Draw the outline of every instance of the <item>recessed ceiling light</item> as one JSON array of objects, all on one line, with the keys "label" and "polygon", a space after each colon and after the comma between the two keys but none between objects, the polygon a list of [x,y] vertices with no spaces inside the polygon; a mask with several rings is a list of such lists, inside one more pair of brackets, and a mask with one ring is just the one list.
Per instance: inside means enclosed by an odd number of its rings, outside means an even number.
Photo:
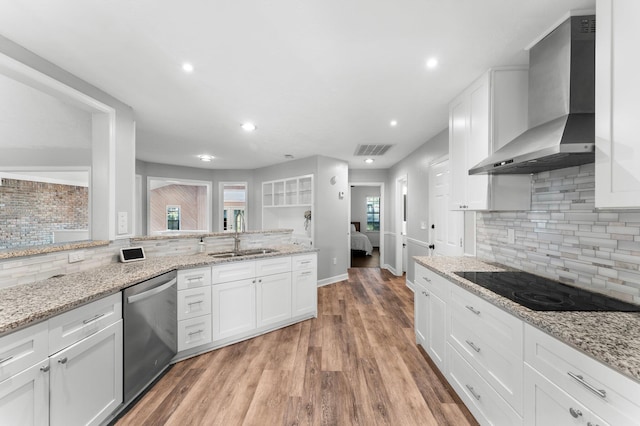
[{"label": "recessed ceiling light", "polygon": [[244,122],[241,127],[246,131],[249,132],[256,130],[256,125],[250,122]]},{"label": "recessed ceiling light", "polygon": [[437,67],[438,63],[438,59],[434,57],[430,58],[429,58],[426,63],[426,67],[429,69],[433,69]]},{"label": "recessed ceiling light", "polygon": [[190,63],[185,62],[182,66],[183,71],[187,73],[190,73],[194,71],[194,66]]},{"label": "recessed ceiling light", "polygon": [[397,120],[393,120],[391,121],[390,122],[390,126],[393,127],[397,126],[398,123]]},{"label": "recessed ceiling light", "polygon": [[214,158],[214,156],[210,155],[202,154],[204,155],[199,155],[198,157],[201,161],[206,162],[211,162]]},{"label": "recessed ceiling light", "polygon": [[364,160],[365,163],[370,164],[374,162],[374,159],[370,158],[368,158]]}]

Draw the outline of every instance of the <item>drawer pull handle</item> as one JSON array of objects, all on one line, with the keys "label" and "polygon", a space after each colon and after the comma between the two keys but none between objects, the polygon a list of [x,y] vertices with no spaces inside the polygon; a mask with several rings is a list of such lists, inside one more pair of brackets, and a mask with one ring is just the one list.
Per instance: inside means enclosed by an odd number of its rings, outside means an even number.
[{"label": "drawer pull handle", "polygon": [[583,376],[575,374],[571,372],[568,372],[568,375],[577,381],[584,386],[589,390],[597,395],[602,398],[606,398],[606,391],[604,390],[598,389],[584,380]]},{"label": "drawer pull handle", "polygon": [[59,358],[58,363],[62,364],[66,364],[68,360],[67,357],[65,357],[60,359]]},{"label": "drawer pull handle", "polygon": [[191,336],[202,333],[204,331],[203,329],[199,329],[199,330],[192,332],[188,333],[188,336]]},{"label": "drawer pull handle", "polygon": [[473,341],[466,340],[466,343],[473,349],[477,352],[479,353],[481,349],[472,342]]},{"label": "drawer pull handle", "polygon": [[10,356],[6,358],[5,358],[1,360],[0,359],[0,364],[3,364],[8,361],[14,358],[12,357],[14,356]]},{"label": "drawer pull handle", "polygon": [[579,410],[572,409],[574,408],[569,408],[569,411],[572,416],[572,417],[577,418],[581,416],[582,416],[582,412],[578,409]]},{"label": "drawer pull handle", "polygon": [[187,303],[189,304],[187,305],[190,306],[198,304],[202,304],[204,302],[201,300],[198,301],[192,302]]},{"label": "drawer pull handle", "polygon": [[308,264],[312,262],[309,260],[305,261],[301,261],[300,264]]},{"label": "drawer pull handle", "polygon": [[200,281],[204,279],[204,276],[202,275],[198,276],[193,276],[187,277],[185,278],[189,281]]},{"label": "drawer pull handle", "polygon": [[472,306],[470,305],[466,305],[466,308],[472,312],[477,315],[480,315],[481,312],[477,310]]},{"label": "drawer pull handle", "polygon": [[423,278],[425,281],[430,283],[431,281],[432,280],[427,277],[423,277]]},{"label": "drawer pull handle", "polygon": [[44,372],[48,372],[50,370],[50,366],[49,365],[45,365],[45,366],[40,367],[40,371]]},{"label": "drawer pull handle", "polygon": [[83,319],[83,324],[85,324],[85,325],[95,321],[104,316],[105,316],[105,313],[104,313],[96,315],[92,318],[84,320]]},{"label": "drawer pull handle", "polygon": [[306,272],[302,272],[301,275],[302,276],[304,276],[311,275],[311,271],[304,271]]},{"label": "drawer pull handle", "polygon": [[474,390],[473,386],[467,385],[465,385],[469,391],[473,396],[476,400],[480,400],[481,396]]}]

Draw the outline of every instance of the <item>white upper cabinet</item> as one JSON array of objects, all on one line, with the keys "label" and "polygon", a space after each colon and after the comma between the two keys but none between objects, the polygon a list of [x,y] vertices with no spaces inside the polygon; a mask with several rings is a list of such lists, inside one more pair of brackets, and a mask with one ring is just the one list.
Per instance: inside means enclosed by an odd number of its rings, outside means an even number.
[{"label": "white upper cabinet", "polygon": [[638,36],[635,32],[635,18],[640,12],[640,3],[636,0],[598,0],[596,6],[598,25],[596,40],[596,157],[595,173],[596,175],[595,204],[598,208],[640,207],[640,139],[638,135],[637,122],[640,115],[640,86],[637,79],[637,71],[640,64],[637,45]]},{"label": "white upper cabinet", "polygon": [[530,209],[531,187],[530,175],[469,175],[468,170],[486,158],[496,150],[526,130],[528,126],[528,71],[524,68],[498,68],[489,70],[450,103],[449,118],[449,156],[452,176],[450,210],[526,210]]}]

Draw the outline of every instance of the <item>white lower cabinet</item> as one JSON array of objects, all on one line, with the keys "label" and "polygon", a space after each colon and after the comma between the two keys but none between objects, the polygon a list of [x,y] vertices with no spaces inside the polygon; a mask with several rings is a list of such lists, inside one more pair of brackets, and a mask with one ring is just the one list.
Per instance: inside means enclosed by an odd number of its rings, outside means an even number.
[{"label": "white lower cabinet", "polygon": [[300,255],[292,257],[292,317],[310,314],[317,315],[317,256],[315,252],[310,254]]},{"label": "white lower cabinet", "polygon": [[115,323],[55,354],[50,357],[50,425],[98,425],[122,402],[123,389],[122,374],[122,319]]},{"label": "white lower cabinet", "polygon": [[212,339],[212,318],[211,313],[207,315],[199,316],[179,321],[178,324],[178,352],[182,351],[206,344],[211,343]]},{"label": "white lower cabinet", "polygon": [[414,295],[415,311],[416,342],[422,346],[439,369],[444,371],[446,346],[446,317],[447,295],[449,284],[447,280],[428,270],[420,265],[416,265],[415,282],[416,286]]},{"label": "white lower cabinet", "polygon": [[5,380],[0,383],[0,424],[32,426],[48,424],[49,418],[49,361],[46,359]]},{"label": "white lower cabinet", "polygon": [[256,281],[257,289],[256,293],[257,299],[257,327],[262,327],[277,323],[291,318],[292,310],[292,281],[290,272],[286,272],[257,278]]},{"label": "white lower cabinet", "polygon": [[212,267],[178,271],[177,312],[178,328],[177,339],[177,347],[178,353],[195,347],[212,343],[212,319],[211,310],[212,298],[211,281]]},{"label": "white lower cabinet", "polygon": [[[569,425],[602,426],[609,425],[585,407],[530,366],[525,365],[525,376],[527,385],[526,392],[525,422],[526,426]],[[630,425],[634,423],[625,423]]]},{"label": "white lower cabinet", "polygon": [[123,401],[123,332],[121,314],[121,294],[117,293],[67,312],[35,325],[0,338],[0,425],[98,425],[108,418]]},{"label": "white lower cabinet", "polygon": [[214,283],[212,286],[212,303],[213,341],[221,340],[256,329],[256,285],[253,278],[243,280],[220,284]]}]

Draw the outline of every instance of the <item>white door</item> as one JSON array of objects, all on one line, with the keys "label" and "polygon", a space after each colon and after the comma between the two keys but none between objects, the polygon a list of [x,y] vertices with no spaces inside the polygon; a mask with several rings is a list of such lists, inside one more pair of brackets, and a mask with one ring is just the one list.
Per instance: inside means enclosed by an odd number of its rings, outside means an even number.
[{"label": "white door", "polygon": [[287,272],[278,274],[258,277],[257,282],[257,326],[260,327],[280,322],[291,318],[292,308],[291,272]]},{"label": "white door", "polygon": [[50,357],[50,425],[96,425],[101,423],[116,407],[122,403],[123,395],[122,320],[119,321],[65,349]]},{"label": "white door", "polygon": [[255,298],[256,290],[255,278],[226,283],[212,285],[212,301],[213,341],[219,340],[238,335],[256,328],[256,318],[255,314],[256,310]]},{"label": "white door", "polygon": [[464,251],[463,245],[464,225],[464,213],[461,211],[450,211],[450,190],[451,174],[448,159],[432,165],[429,172],[429,206],[431,229],[431,244],[434,248],[431,249],[431,255],[456,256],[462,256]]}]

